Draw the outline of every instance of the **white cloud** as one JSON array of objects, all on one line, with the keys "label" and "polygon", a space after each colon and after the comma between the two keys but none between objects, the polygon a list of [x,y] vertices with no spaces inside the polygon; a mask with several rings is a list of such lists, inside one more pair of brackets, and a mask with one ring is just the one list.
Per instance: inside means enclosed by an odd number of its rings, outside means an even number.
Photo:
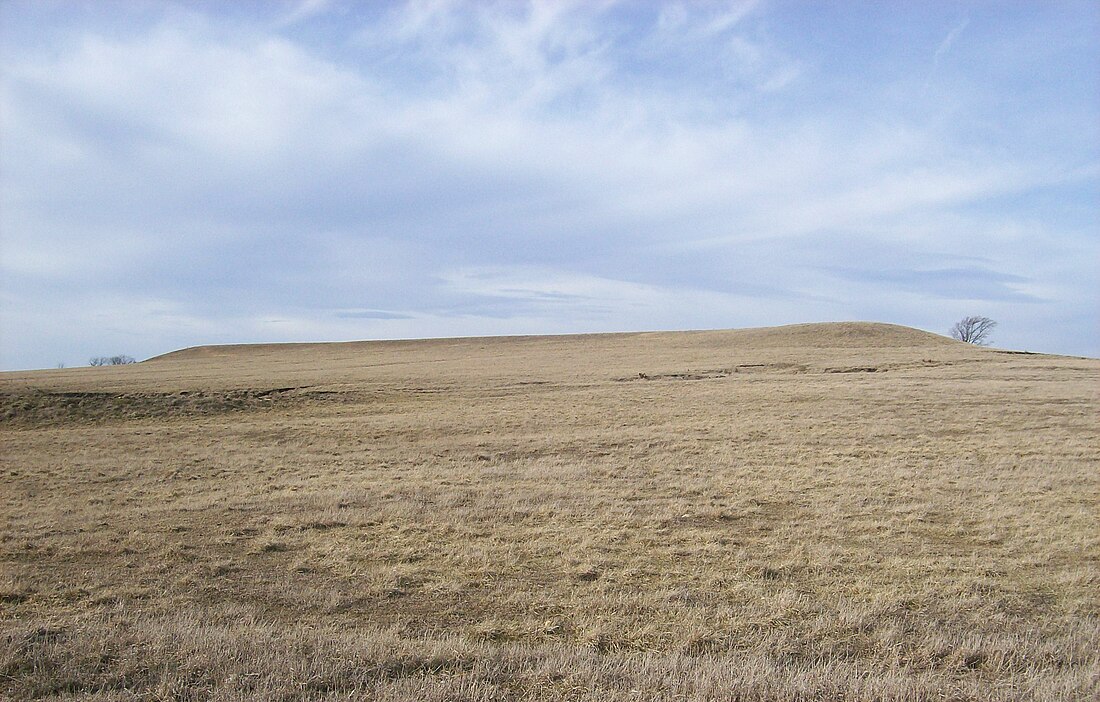
[{"label": "white cloud", "polygon": [[230,161],[266,157],[288,148],[337,146],[315,136],[318,131],[334,127],[343,134],[361,113],[347,114],[357,106],[353,96],[369,92],[363,79],[322,60],[314,59],[290,42],[274,37],[221,43],[192,30],[165,27],[131,42],[88,37],[71,54],[52,64],[29,63],[14,66],[12,72],[18,80],[61,96],[81,112],[74,119],[93,116],[113,125],[131,128],[152,147],[195,149]]},{"label": "white cloud", "polygon": [[705,25],[705,33],[710,34],[718,34],[725,33],[740,22],[749,14],[755,10],[760,3],[756,0],[748,0],[732,3],[728,9],[720,12],[715,16],[707,21]]}]

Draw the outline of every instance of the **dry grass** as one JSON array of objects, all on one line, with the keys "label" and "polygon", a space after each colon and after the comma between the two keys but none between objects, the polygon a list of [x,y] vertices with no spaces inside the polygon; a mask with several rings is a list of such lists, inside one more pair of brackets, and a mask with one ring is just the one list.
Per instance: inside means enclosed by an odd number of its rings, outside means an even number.
[{"label": "dry grass", "polygon": [[722,332],[193,349],[131,366],[0,375],[0,526],[0,693],[14,698],[123,699],[755,700],[1086,699],[1100,695],[1100,437],[1100,361],[997,352],[887,325],[849,324]]}]

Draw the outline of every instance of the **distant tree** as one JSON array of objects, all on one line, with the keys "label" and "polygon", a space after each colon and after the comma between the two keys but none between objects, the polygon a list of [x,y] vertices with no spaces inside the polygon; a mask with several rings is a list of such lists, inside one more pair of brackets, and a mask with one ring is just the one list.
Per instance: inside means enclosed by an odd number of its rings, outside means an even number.
[{"label": "distant tree", "polygon": [[94,366],[123,365],[136,363],[136,361],[133,357],[126,355],[117,355],[109,357],[103,356],[90,358],[89,365]]},{"label": "distant tree", "polygon": [[981,316],[968,316],[955,324],[950,331],[950,335],[957,340],[977,345],[985,345],[989,343],[992,330],[997,326],[996,322],[987,317]]}]

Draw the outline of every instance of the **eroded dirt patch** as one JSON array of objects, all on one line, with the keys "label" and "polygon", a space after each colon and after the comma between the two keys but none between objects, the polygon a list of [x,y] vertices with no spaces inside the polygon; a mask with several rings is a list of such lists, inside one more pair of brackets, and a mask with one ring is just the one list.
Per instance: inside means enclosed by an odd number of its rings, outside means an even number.
[{"label": "eroded dirt patch", "polygon": [[737,365],[725,368],[698,370],[687,370],[675,372],[655,373],[639,372],[637,375],[615,379],[621,382],[634,381],[684,381],[716,379],[725,378],[735,374],[756,373],[802,373],[807,372],[807,366],[793,363],[753,363]]},{"label": "eroded dirt patch", "polygon": [[332,394],[304,392],[304,388],[293,387],[289,388],[253,389],[218,391],[183,391],[171,393],[131,392],[67,392],[30,389],[18,392],[0,392],[0,425],[15,426],[39,426],[52,424],[93,423],[124,420],[219,414],[267,408],[298,401],[304,398],[317,399]]}]

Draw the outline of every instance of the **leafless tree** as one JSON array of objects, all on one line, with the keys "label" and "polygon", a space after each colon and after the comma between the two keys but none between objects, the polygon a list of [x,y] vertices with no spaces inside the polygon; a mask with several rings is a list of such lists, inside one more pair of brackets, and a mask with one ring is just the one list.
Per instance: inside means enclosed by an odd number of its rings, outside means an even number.
[{"label": "leafless tree", "polygon": [[998,325],[995,321],[983,316],[968,316],[955,324],[950,331],[950,335],[957,340],[977,345],[985,345],[989,343],[992,330]]},{"label": "leafless tree", "polygon": [[123,365],[136,363],[136,361],[133,357],[125,355],[115,355],[117,356],[105,357],[107,356],[94,357],[89,360],[89,365],[94,366]]}]

